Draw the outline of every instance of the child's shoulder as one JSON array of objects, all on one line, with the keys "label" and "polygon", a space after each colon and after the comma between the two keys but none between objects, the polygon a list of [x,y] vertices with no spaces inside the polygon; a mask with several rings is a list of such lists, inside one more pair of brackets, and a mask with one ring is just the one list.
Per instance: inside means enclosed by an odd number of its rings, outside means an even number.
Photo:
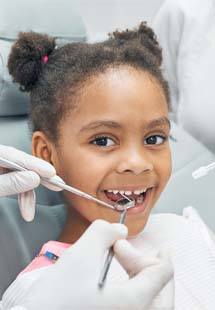
[{"label": "child's shoulder", "polygon": [[43,245],[40,251],[32,261],[20,274],[26,273],[27,272],[32,271],[39,268],[48,266],[53,264],[54,261],[49,258],[51,256],[49,255],[44,255],[47,253],[51,253],[56,257],[60,257],[63,252],[70,246],[69,244],[57,241],[51,241],[53,240],[49,241]]}]

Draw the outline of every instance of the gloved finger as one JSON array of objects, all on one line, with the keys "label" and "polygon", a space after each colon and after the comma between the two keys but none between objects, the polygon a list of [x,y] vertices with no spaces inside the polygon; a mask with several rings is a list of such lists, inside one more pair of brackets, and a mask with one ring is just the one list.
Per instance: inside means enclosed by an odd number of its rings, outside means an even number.
[{"label": "gloved finger", "polygon": [[133,247],[127,240],[118,240],[114,245],[114,250],[115,256],[119,262],[126,271],[128,273],[129,277],[133,277],[134,276],[140,272],[145,268],[152,265],[159,263],[159,259],[155,258],[151,258],[151,259],[144,258],[144,253],[142,253],[138,250]]},{"label": "gloved finger", "polygon": [[29,170],[33,171],[40,175],[42,177],[46,177],[48,178],[54,176],[56,173],[55,168],[49,163],[41,159],[21,151],[9,146],[1,145],[0,146],[0,156],[10,161],[12,161],[24,167]]},{"label": "gloved finger", "polygon": [[53,191],[62,191],[62,189],[57,185],[52,184],[48,182],[48,180],[53,181],[61,182],[65,184],[65,182],[58,176],[56,175],[46,180],[41,180],[41,184],[49,189]]},{"label": "gloved finger", "polygon": [[31,191],[25,192],[18,195],[18,202],[20,210],[22,216],[25,221],[29,222],[33,220],[35,215],[36,197],[35,193],[32,189]]},{"label": "gloved finger", "polygon": [[83,252],[87,252],[90,244],[93,249],[94,253],[96,257],[100,258],[108,248],[109,248],[113,245],[115,241],[124,238],[128,237],[127,236],[128,231],[126,226],[125,225],[116,223],[112,224],[103,220],[95,220],[89,227],[77,242],[67,251],[71,251],[74,249],[78,247],[82,248]]},{"label": "gloved finger", "polygon": [[164,252],[159,254],[159,263],[147,266],[133,278],[127,281],[128,290],[135,289],[135,295],[138,301],[142,299],[143,303],[147,301],[146,296],[151,296],[150,304],[154,298],[164,287],[171,279],[173,276],[173,267],[167,251],[162,251]]},{"label": "gloved finger", "polygon": [[16,171],[12,172],[0,175],[0,197],[10,195],[16,194],[31,190],[37,187],[40,183],[40,178],[35,172],[31,171]]}]

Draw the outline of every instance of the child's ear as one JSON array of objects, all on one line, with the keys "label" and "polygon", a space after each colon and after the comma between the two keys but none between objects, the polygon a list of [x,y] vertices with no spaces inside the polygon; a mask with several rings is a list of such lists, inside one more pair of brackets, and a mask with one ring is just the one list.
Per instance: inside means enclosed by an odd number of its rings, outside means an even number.
[{"label": "child's ear", "polygon": [[33,133],[32,140],[32,153],[33,155],[51,163],[52,165],[56,167],[56,153],[54,144],[48,138],[44,133],[40,131],[37,131]]}]

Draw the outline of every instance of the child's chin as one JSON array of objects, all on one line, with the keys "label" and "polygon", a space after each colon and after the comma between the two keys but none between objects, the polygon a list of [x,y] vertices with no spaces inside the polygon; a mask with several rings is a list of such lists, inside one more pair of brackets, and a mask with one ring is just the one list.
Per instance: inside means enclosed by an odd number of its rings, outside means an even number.
[{"label": "child's chin", "polygon": [[143,231],[146,225],[151,212],[151,208],[148,208],[145,212],[140,215],[140,214],[133,216],[127,216],[125,223],[128,228],[128,236],[133,236],[137,235]]},{"label": "child's chin", "polygon": [[128,237],[136,236],[137,235],[142,232],[145,226],[142,226],[142,227],[138,229],[134,229],[133,227],[131,228],[128,227]]},{"label": "child's chin", "polygon": [[132,221],[126,222],[126,226],[128,227],[128,235],[129,237],[137,235],[143,231],[146,225],[147,221],[148,218],[146,218],[144,222],[142,219],[142,222],[135,223]]}]

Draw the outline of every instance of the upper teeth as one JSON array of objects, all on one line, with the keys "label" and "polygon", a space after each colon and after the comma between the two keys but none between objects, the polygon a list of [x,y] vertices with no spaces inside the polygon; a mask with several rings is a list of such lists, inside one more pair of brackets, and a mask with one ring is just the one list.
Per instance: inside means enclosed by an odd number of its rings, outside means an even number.
[{"label": "upper teeth", "polygon": [[139,195],[145,192],[146,192],[147,188],[143,188],[143,189],[131,191],[117,190],[106,190],[111,193],[111,192],[115,194],[118,194],[119,193],[123,195],[133,195],[131,194]]}]

